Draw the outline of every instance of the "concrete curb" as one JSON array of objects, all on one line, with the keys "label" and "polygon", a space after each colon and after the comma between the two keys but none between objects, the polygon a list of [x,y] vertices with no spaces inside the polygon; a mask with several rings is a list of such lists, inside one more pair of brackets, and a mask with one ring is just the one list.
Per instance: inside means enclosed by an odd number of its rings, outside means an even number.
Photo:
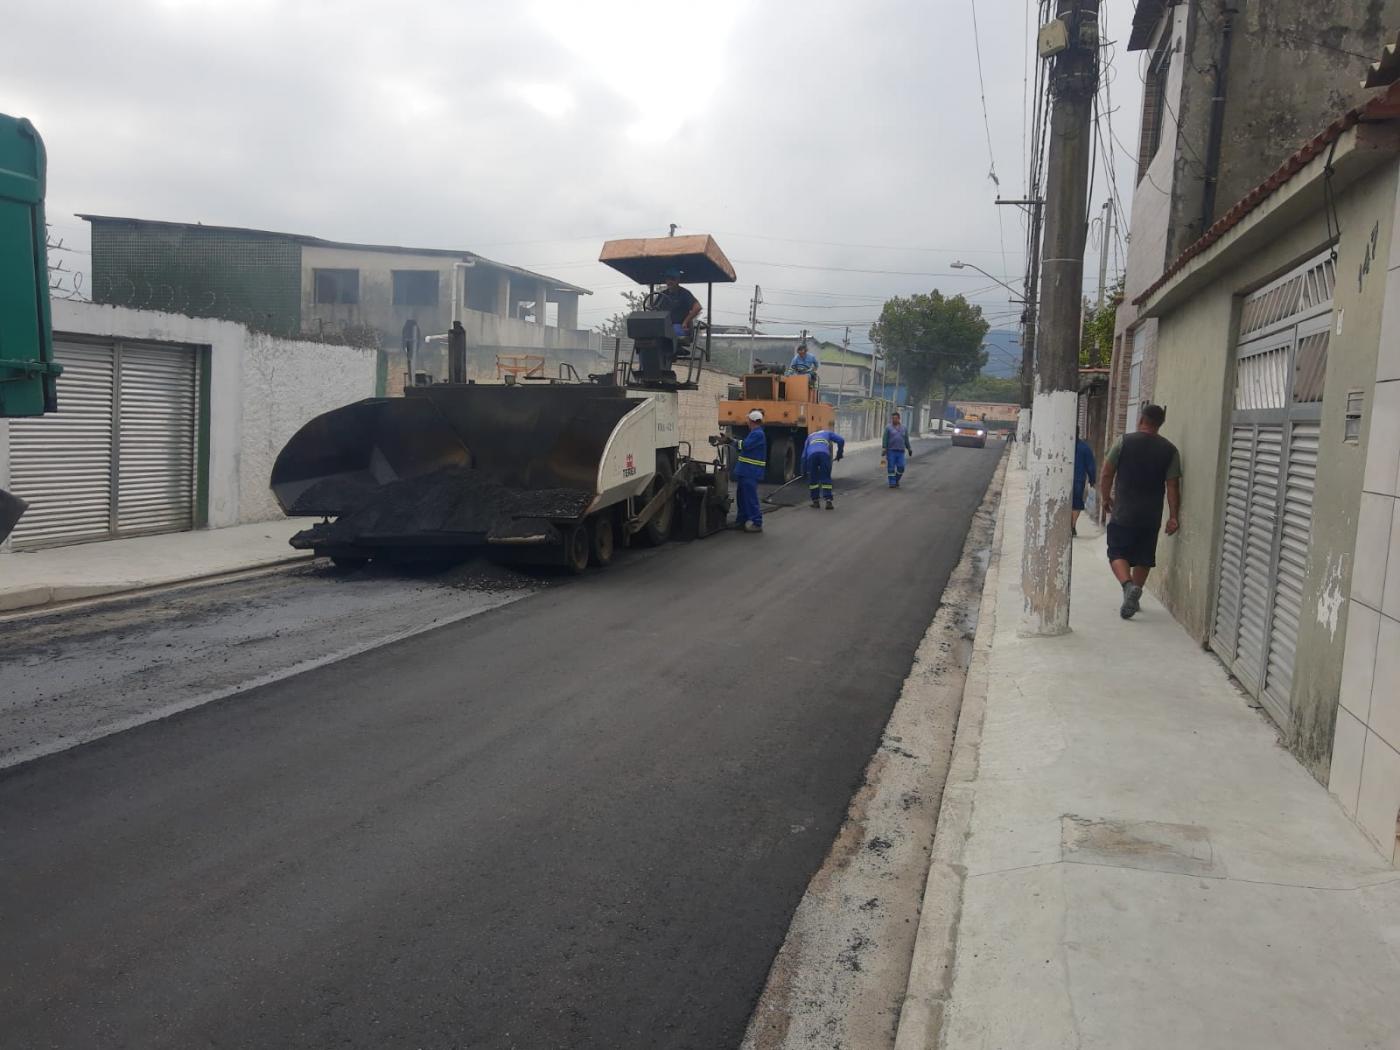
[{"label": "concrete curb", "polygon": [[[997,598],[1007,503],[1003,498],[998,509],[996,526],[982,594],[977,626],[946,784],[943,790],[908,983],[896,1031],[895,1050],[934,1050],[939,1047],[952,986],[957,938],[966,869],[962,863],[975,800],[975,788],[988,689],[990,655],[997,614]],[[1003,458],[1000,468],[1002,491],[1010,457]]]},{"label": "concrete curb", "polygon": [[314,557],[310,552],[279,556],[235,567],[190,574],[178,574],[165,578],[115,581],[110,583],[84,584],[36,585],[0,591],[0,616],[16,613],[36,613],[98,598],[130,597],[169,587],[198,582],[206,582],[249,572],[268,570],[309,561]]}]

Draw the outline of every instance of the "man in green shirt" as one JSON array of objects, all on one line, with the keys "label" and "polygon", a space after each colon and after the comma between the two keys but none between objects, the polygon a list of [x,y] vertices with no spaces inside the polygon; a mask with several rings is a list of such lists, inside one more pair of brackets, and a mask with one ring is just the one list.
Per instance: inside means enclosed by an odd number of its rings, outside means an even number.
[{"label": "man in green shirt", "polygon": [[1136,432],[1123,435],[1106,456],[1098,490],[1109,518],[1107,526],[1108,555],[1112,570],[1123,591],[1120,615],[1127,620],[1138,612],[1143,588],[1155,561],[1156,542],[1162,523],[1163,491],[1169,507],[1165,530],[1169,537],[1179,530],[1182,467],[1178,449],[1158,432],[1166,419],[1163,407],[1149,404],[1141,412]]}]

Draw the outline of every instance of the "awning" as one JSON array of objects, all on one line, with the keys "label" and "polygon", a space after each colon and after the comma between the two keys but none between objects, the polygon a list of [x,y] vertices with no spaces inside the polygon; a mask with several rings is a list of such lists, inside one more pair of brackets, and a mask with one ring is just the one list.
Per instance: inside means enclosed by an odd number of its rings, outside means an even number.
[{"label": "awning", "polygon": [[680,282],[689,284],[732,283],[736,281],[735,269],[710,235],[688,235],[674,237],[627,239],[608,241],[603,247],[598,260],[638,283],[649,285],[663,283],[666,271],[674,268],[680,272]]}]

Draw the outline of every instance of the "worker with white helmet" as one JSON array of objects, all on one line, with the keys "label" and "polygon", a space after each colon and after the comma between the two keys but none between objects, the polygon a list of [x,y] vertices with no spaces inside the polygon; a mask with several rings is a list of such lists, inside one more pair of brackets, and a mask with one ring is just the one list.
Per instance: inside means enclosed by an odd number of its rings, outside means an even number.
[{"label": "worker with white helmet", "polygon": [[762,532],[762,513],[758,493],[758,482],[764,478],[766,471],[766,437],[763,428],[764,417],[762,411],[754,409],[747,414],[749,432],[738,446],[737,455],[732,475],[736,483],[737,509],[736,526],[750,533]]}]

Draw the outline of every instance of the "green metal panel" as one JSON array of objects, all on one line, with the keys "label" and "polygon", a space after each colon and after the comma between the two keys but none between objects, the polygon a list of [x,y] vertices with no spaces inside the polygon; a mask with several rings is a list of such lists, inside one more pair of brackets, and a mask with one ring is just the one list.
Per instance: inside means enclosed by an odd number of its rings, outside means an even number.
[{"label": "green metal panel", "polygon": [[0,417],[36,416],[57,408],[55,381],[62,368],[54,362],[49,304],[44,202],[46,166],[44,146],[38,133],[27,120],[0,114]]},{"label": "green metal panel", "polygon": [[232,320],[278,336],[297,338],[301,327],[301,246],[285,235],[123,219],[91,217],[92,292],[95,302]]}]

